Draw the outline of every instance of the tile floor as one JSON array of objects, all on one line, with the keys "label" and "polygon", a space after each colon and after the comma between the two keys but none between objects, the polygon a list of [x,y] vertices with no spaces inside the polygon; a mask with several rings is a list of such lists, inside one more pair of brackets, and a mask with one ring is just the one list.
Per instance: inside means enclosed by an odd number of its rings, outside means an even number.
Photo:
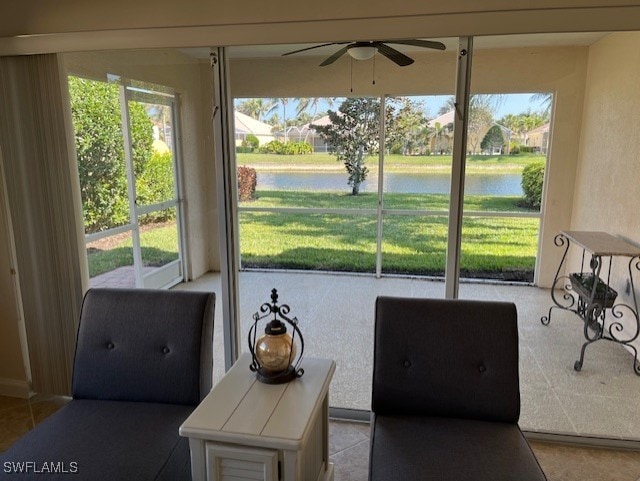
[{"label": "tile floor", "polygon": [[30,400],[10,397],[0,396],[0,452],[4,451],[19,438],[48,416],[55,412],[67,402],[67,399],[54,396],[34,396]]},{"label": "tile floor", "polygon": [[[501,285],[485,283],[465,283],[460,286],[460,298],[511,301],[516,303],[519,317],[521,385],[522,408],[520,424],[523,430],[633,440],[640,440],[640,379],[632,370],[632,357],[622,346],[606,342],[598,342],[588,347],[581,372],[576,372],[573,367],[584,341],[581,321],[571,312],[555,310],[547,327],[540,323],[540,316],[546,315],[551,304],[550,290],[520,285]],[[444,283],[421,279],[389,278],[376,279],[371,276],[284,272],[261,272],[243,271],[239,275],[240,298],[240,317],[242,324],[241,347],[246,350],[246,333],[251,323],[252,315],[263,302],[268,302],[271,288],[278,288],[281,302],[291,305],[291,313],[300,319],[299,325],[305,337],[305,355],[312,357],[331,357],[338,365],[331,387],[331,406],[368,410],[370,406],[374,307],[375,298],[379,295],[444,297]],[[215,356],[216,379],[224,373],[221,302],[216,309]],[[217,293],[221,292],[219,274],[208,274],[196,281],[176,286],[181,289],[211,290]]]},{"label": "tile floor", "polygon": [[[533,441],[532,446],[549,481],[640,481],[640,451],[587,448],[537,442]],[[335,464],[335,481],[366,481],[367,477],[369,446],[369,425],[365,423],[352,423],[333,420],[330,424],[330,460]],[[64,398],[44,397],[27,400],[0,396],[0,452],[6,450],[13,442],[67,402]]]}]

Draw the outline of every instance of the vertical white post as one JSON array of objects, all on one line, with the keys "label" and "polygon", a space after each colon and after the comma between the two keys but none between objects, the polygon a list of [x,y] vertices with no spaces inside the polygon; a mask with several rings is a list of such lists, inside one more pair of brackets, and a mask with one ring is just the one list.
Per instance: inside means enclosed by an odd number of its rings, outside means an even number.
[{"label": "vertical white post", "polygon": [[226,52],[224,48],[214,48],[211,54],[211,61],[213,84],[213,124],[216,178],[219,224],[221,281],[225,362],[226,371],[232,366],[240,353],[238,307],[238,289],[239,253],[236,193],[235,151],[232,141],[234,137],[232,129],[233,109],[230,99]]},{"label": "vertical white post", "polygon": [[379,129],[379,150],[378,173],[378,186],[377,209],[377,233],[376,237],[377,241],[376,266],[376,278],[381,278],[382,260],[382,247],[383,225],[383,193],[384,171],[384,151],[386,139],[385,125],[386,111],[386,97],[384,94],[380,100]]},{"label": "vertical white post", "polygon": [[120,105],[122,124],[122,131],[123,139],[128,190],[130,221],[132,228],[132,237],[134,268],[135,282],[136,287],[143,287],[142,269],[143,265],[137,207],[136,193],[135,172],[133,162],[133,146],[132,141],[130,115],[128,105],[129,98],[127,88],[127,81],[122,79],[119,87],[120,97]]},{"label": "vertical white post", "polygon": [[461,37],[459,41],[455,106],[454,137],[453,154],[451,178],[450,201],[448,231],[448,240],[445,277],[445,297],[449,299],[458,298],[461,242],[464,192],[467,140],[467,131],[469,104],[473,41],[473,37]]},{"label": "vertical white post", "polygon": [[173,140],[172,151],[174,174],[174,198],[176,201],[176,209],[179,246],[180,275],[183,280],[192,280],[192,268],[187,247],[188,243],[186,238],[188,230],[186,210],[184,200],[184,194],[185,190],[182,157],[182,133],[179,113],[180,109],[180,99],[179,94],[175,94],[171,102],[171,119],[173,127],[171,135]]}]

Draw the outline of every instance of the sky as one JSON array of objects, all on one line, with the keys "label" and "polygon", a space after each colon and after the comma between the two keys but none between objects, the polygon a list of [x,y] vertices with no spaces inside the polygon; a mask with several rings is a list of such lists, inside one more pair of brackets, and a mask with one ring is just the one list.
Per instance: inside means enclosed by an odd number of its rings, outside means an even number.
[{"label": "sky", "polygon": [[[494,117],[498,119],[508,114],[516,114],[523,113],[530,109],[533,111],[545,110],[540,101],[532,101],[531,98],[535,93],[520,93],[518,94],[506,94],[497,109]],[[429,112],[432,116],[436,115],[440,107],[445,103],[449,96],[432,96],[426,98]]]}]

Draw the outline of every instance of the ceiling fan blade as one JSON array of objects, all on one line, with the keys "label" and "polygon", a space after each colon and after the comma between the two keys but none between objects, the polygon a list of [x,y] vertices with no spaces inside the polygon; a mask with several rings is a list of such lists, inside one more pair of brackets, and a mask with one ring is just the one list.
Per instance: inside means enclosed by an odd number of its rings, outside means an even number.
[{"label": "ceiling fan blade", "polygon": [[375,45],[380,53],[395,63],[400,66],[407,66],[415,62],[414,60],[404,54],[393,48],[381,42],[375,42]]},{"label": "ceiling fan blade", "polygon": [[[333,43],[329,43],[317,45],[292,51],[288,52],[282,54],[282,56],[286,56],[299,53],[310,50],[327,46],[343,44],[341,43],[331,42]],[[348,42],[343,42],[346,43]]]},{"label": "ceiling fan blade", "polygon": [[346,46],[337,51],[332,55],[325,60],[320,64],[321,67],[329,65],[333,63],[339,58],[346,53],[349,47],[350,46]]},{"label": "ceiling fan blade", "polygon": [[429,48],[440,50],[446,50],[446,46],[440,42],[425,40],[416,39],[412,40],[395,40],[383,41],[386,43],[390,43],[395,44],[416,46],[420,47]]}]

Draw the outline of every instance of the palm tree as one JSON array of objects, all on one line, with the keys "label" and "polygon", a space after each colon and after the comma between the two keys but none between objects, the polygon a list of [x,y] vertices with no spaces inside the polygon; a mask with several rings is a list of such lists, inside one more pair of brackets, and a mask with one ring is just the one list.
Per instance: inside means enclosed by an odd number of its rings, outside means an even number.
[{"label": "palm tree", "polygon": [[[297,115],[297,118],[300,118],[302,113],[306,111],[313,110],[311,117],[309,121],[304,123],[311,123],[315,120],[325,114],[318,115],[318,110],[321,103],[326,103],[329,109],[334,106],[336,98],[332,97],[321,98],[317,97],[312,98],[298,98],[298,103],[296,111]],[[306,142],[310,133],[310,129],[307,129],[304,141]]]},{"label": "palm tree", "polygon": [[309,123],[313,122],[314,119],[312,115],[308,113],[303,111],[298,113],[297,114],[294,120],[296,124],[300,126]]},{"label": "palm tree", "polygon": [[[475,94],[470,96],[469,105],[469,110],[478,109],[488,109],[493,113],[501,106],[507,96],[503,94]],[[455,97],[450,96],[440,108],[437,115],[442,115],[455,109]]]},{"label": "palm tree", "polygon": [[287,107],[288,103],[292,100],[297,100],[294,98],[273,98],[271,99],[276,105],[280,104],[282,105],[283,117],[282,117],[284,137],[284,142],[287,143],[287,129],[288,125],[287,114]]},{"label": "palm tree", "polygon": [[548,121],[549,117],[550,119],[551,108],[553,104],[553,93],[537,93],[530,96],[530,101],[539,102],[543,109],[543,113]]},{"label": "palm tree", "polygon": [[499,119],[498,123],[512,131],[519,142],[524,143],[526,133],[546,123],[547,121],[547,116],[541,112],[534,112],[529,110],[527,111],[516,115],[514,114],[508,114]]},{"label": "palm tree", "polygon": [[278,104],[268,99],[260,98],[251,98],[240,102],[237,106],[237,110],[257,120],[264,121],[264,118],[275,110]]},{"label": "palm tree", "polygon": [[438,111],[438,116],[444,115],[445,114],[453,110],[455,110],[455,97],[449,97],[445,102],[440,108]]},{"label": "palm tree", "polygon": [[275,132],[282,129],[282,123],[280,118],[278,114],[276,113],[275,113],[269,117],[266,122],[267,123],[272,126],[272,132]]},{"label": "palm tree", "polygon": [[318,109],[319,103],[321,99],[316,97],[311,98],[298,98],[298,103],[296,109],[296,115],[299,116],[304,112],[311,110],[314,112],[311,115],[312,120],[315,119],[315,115]]},{"label": "palm tree", "polygon": [[[448,150],[448,142],[446,142],[451,136],[452,130],[452,124],[448,124],[444,125],[436,121],[433,127],[433,134],[435,141],[434,145],[434,149],[436,153],[440,153]],[[444,144],[446,148],[443,148],[443,139],[445,140]]]}]

